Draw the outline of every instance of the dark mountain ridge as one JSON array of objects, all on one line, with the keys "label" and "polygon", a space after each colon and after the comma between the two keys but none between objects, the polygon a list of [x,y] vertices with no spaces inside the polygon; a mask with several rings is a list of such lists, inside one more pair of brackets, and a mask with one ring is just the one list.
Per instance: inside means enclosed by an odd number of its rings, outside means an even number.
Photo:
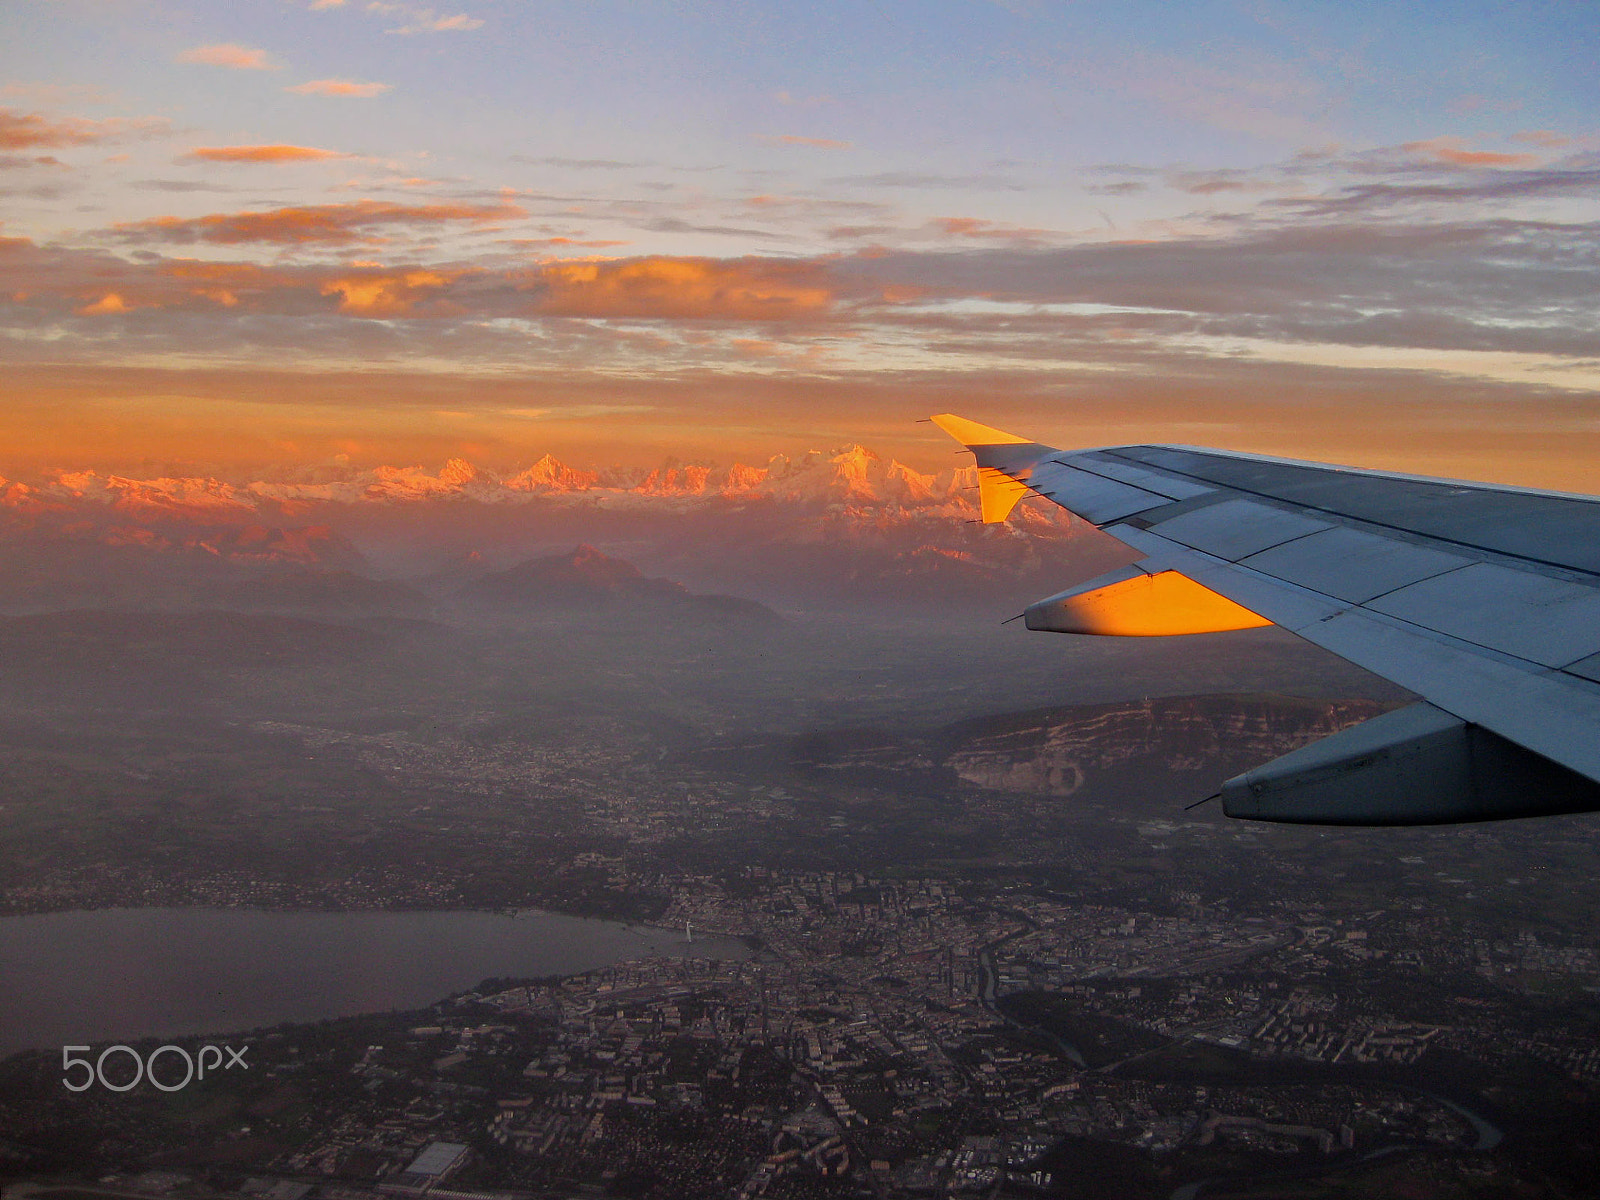
[{"label": "dark mountain ridge", "polygon": [[684,585],[670,579],[647,577],[634,564],[605,554],[590,544],[580,544],[570,552],[527,560],[505,570],[488,573],[464,585],[457,594],[470,601],[510,609],[588,613],[612,613],[623,609],[670,615],[680,620],[770,622],[782,620],[774,611],[758,602],[728,595],[701,595],[690,592]]}]

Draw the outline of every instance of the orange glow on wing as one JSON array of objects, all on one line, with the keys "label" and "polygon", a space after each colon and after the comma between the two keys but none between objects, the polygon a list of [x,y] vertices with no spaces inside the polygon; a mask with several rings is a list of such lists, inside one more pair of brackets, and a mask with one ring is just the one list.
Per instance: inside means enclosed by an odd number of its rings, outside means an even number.
[{"label": "orange glow on wing", "polygon": [[993,427],[953,414],[938,414],[928,418],[932,423],[957,441],[969,446],[1014,445],[1030,444],[1031,439],[1002,431]]},{"label": "orange glow on wing", "polygon": [[1027,614],[1028,629],[1102,636],[1164,636],[1217,632],[1267,626],[1273,623],[1176,571],[1168,570],[1151,575],[1142,572],[1098,586],[1086,585],[1087,590],[1076,590],[1037,604]]}]

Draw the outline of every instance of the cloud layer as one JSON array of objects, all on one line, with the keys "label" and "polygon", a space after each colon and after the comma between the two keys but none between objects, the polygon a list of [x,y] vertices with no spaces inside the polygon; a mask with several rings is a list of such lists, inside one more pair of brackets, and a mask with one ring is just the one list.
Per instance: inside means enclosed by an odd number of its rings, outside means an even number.
[{"label": "cloud layer", "polygon": [[[366,200],[348,203],[282,207],[270,210],[210,214],[193,218],[161,217],[116,225],[117,236],[125,242],[208,243],[230,245],[253,243],[281,244],[346,243],[381,240],[381,229],[396,225],[412,227],[451,222],[484,223],[502,221],[527,214],[512,204],[493,206],[458,204],[411,205],[385,201]],[[291,147],[254,147],[251,151],[299,150]],[[317,151],[308,156],[322,157]]]},{"label": "cloud layer", "polygon": [[277,70],[281,68],[266,51],[233,43],[218,43],[191,48],[180,53],[175,60],[181,63],[215,66],[241,70]]},{"label": "cloud layer", "polygon": [[392,85],[378,82],[360,82],[346,79],[330,78],[310,81],[286,87],[285,91],[296,94],[356,98],[371,98],[392,90]]},{"label": "cloud layer", "polygon": [[337,152],[316,148],[283,144],[213,147],[198,147],[182,157],[200,161],[246,163],[274,163],[323,160],[341,157]]},{"label": "cloud layer", "polygon": [[1600,425],[1600,154],[1587,75],[1568,70],[1586,21],[1426,23],[1395,6],[1367,22],[1260,3],[990,6],[981,21],[942,5],[890,29],[872,6],[838,6],[825,22],[792,7],[646,6],[620,22],[606,6],[428,5],[402,0],[296,0],[266,18],[200,0],[175,0],[181,22],[137,31],[114,10],[43,6],[66,33],[17,47],[31,73],[0,89],[0,348],[18,385],[0,449],[113,428],[141,439],[140,412],[170,435],[254,421],[289,448],[393,436],[515,444],[533,421],[635,441],[651,430],[785,438],[826,427],[881,444],[929,407],[981,407],[996,424],[1083,417],[1083,438],[1227,441],[1280,429],[1394,430],[1409,412],[1415,456],[1452,439],[1451,411],[1498,431],[1503,453],[1536,436],[1529,413],[1579,447]]}]

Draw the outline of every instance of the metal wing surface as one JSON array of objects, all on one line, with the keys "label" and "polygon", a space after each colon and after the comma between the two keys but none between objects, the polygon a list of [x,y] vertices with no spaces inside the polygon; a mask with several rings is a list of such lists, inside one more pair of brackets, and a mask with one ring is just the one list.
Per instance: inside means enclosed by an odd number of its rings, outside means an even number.
[{"label": "metal wing surface", "polygon": [[1025,613],[1030,630],[1135,636],[1201,632],[1276,624],[1408,689],[1422,699],[1278,759],[1226,783],[1221,796],[1229,816],[1329,824],[1413,824],[1495,819],[1600,809],[1600,498],[1401,475],[1183,446],[1145,445],[1063,451],[947,414],[932,419],[976,455],[984,521],[1003,521],[1022,495],[1038,494],[1082,517],[1146,556],[1141,562],[1035,603]]}]

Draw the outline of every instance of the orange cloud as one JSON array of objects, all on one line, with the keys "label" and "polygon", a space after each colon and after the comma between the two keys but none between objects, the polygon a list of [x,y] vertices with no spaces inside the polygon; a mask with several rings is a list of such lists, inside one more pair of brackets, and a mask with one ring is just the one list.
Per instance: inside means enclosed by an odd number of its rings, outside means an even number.
[{"label": "orange cloud", "polygon": [[451,283],[453,276],[429,270],[418,269],[409,271],[372,273],[333,279],[322,284],[320,291],[325,296],[337,295],[341,297],[338,311],[351,315],[377,318],[409,315],[418,302],[428,297],[430,293]]},{"label": "orange cloud", "polygon": [[1560,148],[1572,144],[1573,139],[1555,131],[1538,129],[1521,131],[1511,135],[1510,140],[1517,142],[1542,146],[1550,148]]},{"label": "orange cloud", "polygon": [[179,282],[189,295],[208,300],[227,308],[237,307],[241,294],[254,299],[270,291],[294,287],[292,278],[284,272],[269,270],[249,263],[223,262],[179,259],[161,263],[161,274]]},{"label": "orange cloud", "polygon": [[826,315],[836,297],[827,277],[817,264],[763,259],[723,260],[657,257],[635,259],[545,263],[527,286],[545,292],[538,308],[547,314],[596,318],[614,317],[767,320],[814,318]]},{"label": "orange cloud", "polygon": [[69,118],[53,121],[38,113],[24,113],[10,109],[0,109],[0,149],[13,150],[46,147],[52,148],[91,143],[102,140],[118,132],[120,127],[110,122],[99,122],[76,118]]},{"label": "orange cloud", "polygon": [[197,147],[183,158],[225,162],[277,162],[318,160],[345,157],[337,152],[316,148],[282,144],[216,147]]},{"label": "orange cloud", "polygon": [[410,35],[422,33],[477,30],[486,23],[481,19],[464,14],[441,16],[433,8],[418,8],[408,4],[391,3],[386,0],[370,0],[365,9],[370,13],[407,18],[407,24],[385,31],[391,34]]},{"label": "orange cloud", "polygon": [[1402,144],[1402,149],[1412,153],[1425,155],[1439,161],[1462,166],[1525,166],[1539,162],[1538,156],[1531,154],[1510,154],[1482,151],[1471,151],[1460,148],[1460,140],[1448,136],[1420,141]]},{"label": "orange cloud", "polygon": [[931,224],[946,236],[1011,241],[1035,241],[1043,230],[1000,224],[983,219],[964,217],[937,218]]},{"label": "orange cloud", "polygon": [[257,286],[265,284],[282,282],[286,277],[285,273],[271,270],[249,263],[208,261],[193,259],[174,259],[161,263],[162,274],[184,280],[203,280],[213,282],[225,282],[231,286],[252,285]]},{"label": "orange cloud", "polygon": [[943,218],[933,222],[946,233],[953,236],[970,236],[978,233],[990,224],[987,220],[973,218]]},{"label": "orange cloud", "polygon": [[273,62],[265,51],[232,43],[222,43],[196,47],[178,54],[176,61],[182,63],[217,66],[234,69],[255,70],[274,70],[281,69],[280,65]]},{"label": "orange cloud", "polygon": [[625,240],[580,240],[563,236],[555,236],[541,239],[508,239],[504,244],[522,249],[562,246],[597,249],[602,248],[610,248],[630,244]]},{"label": "orange cloud", "polygon": [[851,142],[824,138],[817,138],[794,135],[779,135],[777,136],[767,136],[762,139],[772,144],[805,146],[814,148],[831,149],[850,149],[854,147]]},{"label": "orange cloud", "polygon": [[180,259],[163,261],[152,271],[133,270],[116,284],[118,290],[73,310],[80,315],[118,314],[138,308],[194,309],[196,299],[229,309],[308,316],[327,311],[327,305],[315,297],[337,297],[340,314],[379,319],[411,315],[425,301],[434,302],[426,315],[461,315],[460,304],[439,305],[442,289],[479,272],[408,267],[386,267],[373,262],[342,266],[269,268],[249,263]]},{"label": "orange cloud", "polygon": [[341,243],[371,239],[374,227],[399,224],[430,224],[457,221],[484,223],[526,216],[525,210],[509,204],[492,207],[456,204],[412,205],[367,200],[343,204],[287,207],[265,211],[212,214],[196,218],[162,217],[113,227],[126,236],[181,243],[200,241],[222,244],[258,242],[284,244]]},{"label": "orange cloud", "polygon": [[285,91],[297,94],[365,98],[379,95],[392,89],[392,85],[374,82],[361,82],[339,79],[322,79],[286,87]]},{"label": "orange cloud", "polygon": [[834,102],[833,97],[826,94],[820,94],[801,97],[795,96],[786,90],[780,90],[772,93],[772,98],[777,102],[784,105],[810,107]]},{"label": "orange cloud", "polygon": [[126,313],[131,310],[131,306],[126,303],[121,296],[116,293],[106,293],[100,300],[80,307],[74,311],[79,315],[106,315]]},{"label": "orange cloud", "polygon": [[388,31],[397,34],[412,34],[424,32],[469,31],[482,27],[485,22],[481,19],[471,17],[465,14],[457,14],[446,17],[434,16],[430,10],[423,10],[418,19],[404,26]]}]

